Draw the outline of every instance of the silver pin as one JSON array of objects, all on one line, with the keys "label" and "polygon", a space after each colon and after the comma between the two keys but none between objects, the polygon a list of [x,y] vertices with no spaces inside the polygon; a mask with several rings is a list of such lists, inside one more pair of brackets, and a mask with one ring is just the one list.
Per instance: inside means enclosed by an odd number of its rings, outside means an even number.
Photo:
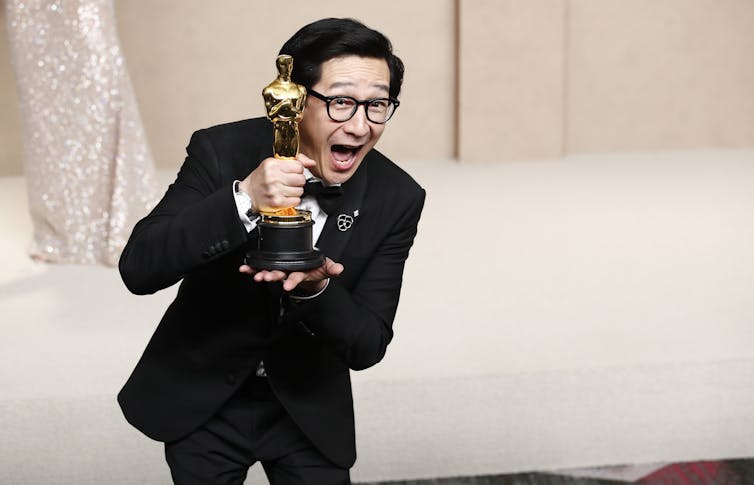
[{"label": "silver pin", "polygon": [[353,224],[354,220],[352,216],[345,214],[339,214],[337,220],[337,226],[340,231],[344,232],[351,228]]}]

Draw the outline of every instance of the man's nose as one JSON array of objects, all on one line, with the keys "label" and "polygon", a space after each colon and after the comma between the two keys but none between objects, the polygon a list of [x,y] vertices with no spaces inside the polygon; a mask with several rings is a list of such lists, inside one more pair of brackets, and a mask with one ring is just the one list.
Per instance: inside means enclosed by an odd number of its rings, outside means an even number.
[{"label": "man's nose", "polygon": [[366,112],[361,105],[352,118],[345,122],[344,130],[351,135],[358,137],[362,137],[368,134],[370,128],[368,120],[366,116]]}]

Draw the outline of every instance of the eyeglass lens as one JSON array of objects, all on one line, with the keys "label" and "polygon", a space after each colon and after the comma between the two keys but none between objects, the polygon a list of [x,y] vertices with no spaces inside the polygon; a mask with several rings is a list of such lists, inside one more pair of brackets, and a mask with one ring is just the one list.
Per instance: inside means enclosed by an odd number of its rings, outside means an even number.
[{"label": "eyeglass lens", "polygon": [[[348,97],[337,97],[330,100],[328,107],[329,114],[332,119],[336,121],[346,121],[353,117],[360,104],[355,99]],[[384,123],[392,116],[395,106],[393,102],[385,98],[380,98],[371,100],[364,104],[368,119],[373,122],[378,123]]]}]

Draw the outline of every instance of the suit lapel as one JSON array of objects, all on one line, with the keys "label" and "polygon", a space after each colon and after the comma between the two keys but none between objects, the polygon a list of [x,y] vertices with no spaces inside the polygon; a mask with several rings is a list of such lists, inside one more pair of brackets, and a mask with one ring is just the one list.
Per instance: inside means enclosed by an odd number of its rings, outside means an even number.
[{"label": "suit lapel", "polygon": [[350,238],[355,226],[359,223],[360,218],[359,213],[366,192],[367,180],[367,162],[369,155],[361,163],[359,167],[352,177],[343,184],[343,199],[340,207],[327,217],[325,225],[317,242],[317,247],[328,257],[336,261],[339,260]]}]

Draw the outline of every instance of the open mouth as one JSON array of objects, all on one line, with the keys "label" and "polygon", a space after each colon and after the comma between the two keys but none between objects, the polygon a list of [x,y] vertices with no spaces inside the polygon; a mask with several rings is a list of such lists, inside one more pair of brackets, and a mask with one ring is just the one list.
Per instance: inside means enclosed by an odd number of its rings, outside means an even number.
[{"label": "open mouth", "polygon": [[334,144],[331,147],[332,158],[337,168],[344,170],[349,169],[353,164],[356,158],[356,156],[362,147],[361,145],[357,146],[353,145]]}]

